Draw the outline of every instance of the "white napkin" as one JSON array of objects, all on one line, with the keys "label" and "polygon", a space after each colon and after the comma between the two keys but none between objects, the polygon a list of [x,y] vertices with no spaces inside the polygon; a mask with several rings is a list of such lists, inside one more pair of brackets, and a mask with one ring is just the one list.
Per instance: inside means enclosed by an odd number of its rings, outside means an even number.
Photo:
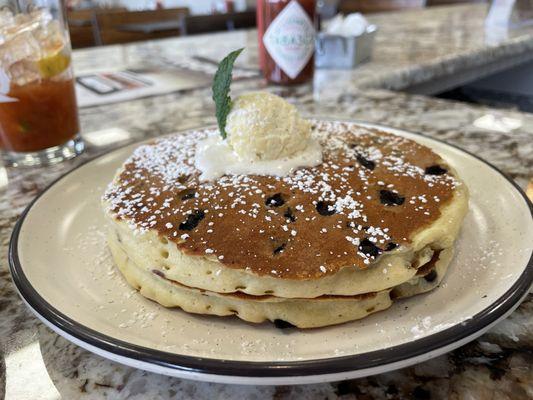
[{"label": "white napkin", "polygon": [[353,36],[359,36],[363,34],[366,30],[369,25],[369,23],[362,14],[358,13],[353,13],[346,16],[339,14],[332,19],[327,26],[326,31],[328,34],[337,35],[348,37]]}]

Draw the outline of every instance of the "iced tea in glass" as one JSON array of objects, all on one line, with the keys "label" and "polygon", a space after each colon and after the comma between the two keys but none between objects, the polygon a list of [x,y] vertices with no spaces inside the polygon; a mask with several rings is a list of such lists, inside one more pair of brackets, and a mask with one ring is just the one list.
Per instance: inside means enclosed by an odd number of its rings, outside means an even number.
[{"label": "iced tea in glass", "polygon": [[19,0],[0,3],[5,5],[0,10],[0,149],[4,164],[15,166],[49,165],[74,157],[83,150],[83,144],[79,137],[79,125],[73,75],[71,64],[71,50],[68,31],[64,21],[64,15],[60,0],[27,1]]}]

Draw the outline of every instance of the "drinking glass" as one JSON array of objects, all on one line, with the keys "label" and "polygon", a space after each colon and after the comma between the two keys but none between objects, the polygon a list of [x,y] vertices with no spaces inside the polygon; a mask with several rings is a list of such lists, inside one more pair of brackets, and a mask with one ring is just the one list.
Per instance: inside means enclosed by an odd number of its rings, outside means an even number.
[{"label": "drinking glass", "polygon": [[0,153],[5,166],[34,166],[54,164],[74,157],[83,151],[83,142],[81,141],[74,84],[74,79],[71,63],[71,48],[62,0],[0,0]]}]

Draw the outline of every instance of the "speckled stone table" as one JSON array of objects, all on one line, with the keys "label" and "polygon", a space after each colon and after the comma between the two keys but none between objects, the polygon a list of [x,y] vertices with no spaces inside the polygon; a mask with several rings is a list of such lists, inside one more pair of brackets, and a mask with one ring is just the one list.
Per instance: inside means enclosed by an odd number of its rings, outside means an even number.
[{"label": "speckled stone table", "polygon": [[[20,170],[0,168],[0,399],[232,399],[487,399],[533,399],[533,298],[531,294],[513,314],[477,340],[451,353],[409,368],[367,378],[338,383],[285,387],[251,387],[200,383],[157,375],[116,364],[79,348],[44,327],[27,309],[17,295],[9,276],[7,261],[7,247],[12,228],[25,206],[54,179],[85,160],[111,148],[142,139],[215,122],[209,88],[191,90],[106,106],[80,110],[87,151],[81,158],[48,168]],[[486,108],[387,91],[382,88],[400,89],[425,81],[437,80],[443,76],[439,71],[463,68],[463,61],[472,66],[482,63],[480,57],[504,58],[525,52],[533,46],[533,33],[525,33],[496,45],[488,46],[462,23],[480,27],[483,5],[377,16],[382,27],[375,61],[354,71],[319,71],[314,87],[309,85],[292,88],[269,88],[293,101],[304,115],[350,118],[365,120],[421,132],[459,146],[490,161],[523,186],[533,174],[533,115]],[[90,70],[95,62],[135,64],[152,63],[168,63],[174,57],[180,59],[181,65],[199,65],[188,60],[196,54],[215,59],[230,49],[248,43],[248,54],[239,66],[246,68],[256,68],[254,32],[239,32],[82,51],[75,55],[78,71]],[[265,87],[259,79],[250,78],[236,83],[233,88],[234,94]],[[446,33],[457,38],[446,42],[446,49],[435,50]],[[400,33],[409,46],[400,48],[387,44],[398,43]],[[340,73],[346,79],[342,85],[337,79]]]}]

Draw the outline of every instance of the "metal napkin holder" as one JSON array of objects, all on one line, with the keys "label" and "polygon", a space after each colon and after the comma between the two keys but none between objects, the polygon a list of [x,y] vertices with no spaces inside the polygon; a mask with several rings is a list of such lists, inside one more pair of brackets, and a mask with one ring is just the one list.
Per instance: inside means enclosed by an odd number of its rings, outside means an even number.
[{"label": "metal napkin holder", "polygon": [[364,33],[358,36],[345,36],[329,34],[321,31],[317,36],[316,41],[315,64],[316,68],[332,68],[347,69],[352,68],[370,59],[372,55],[374,40],[377,30],[377,26],[373,25],[369,25]]}]

